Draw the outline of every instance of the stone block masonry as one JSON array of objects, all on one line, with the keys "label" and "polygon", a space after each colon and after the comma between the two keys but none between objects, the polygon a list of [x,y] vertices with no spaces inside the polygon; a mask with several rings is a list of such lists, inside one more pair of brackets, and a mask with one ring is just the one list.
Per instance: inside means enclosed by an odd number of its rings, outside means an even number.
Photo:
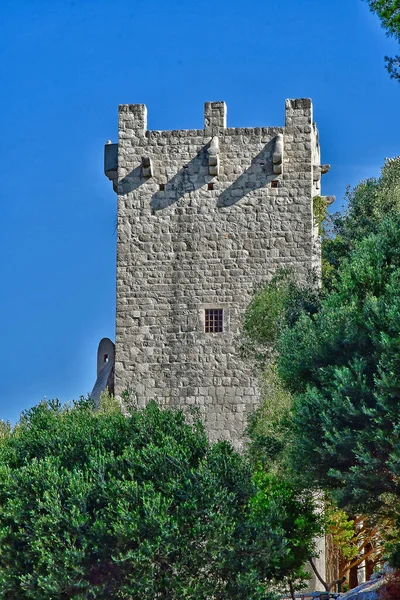
[{"label": "stone block masonry", "polygon": [[311,99],[286,100],[286,118],[284,127],[230,128],[226,126],[226,106],[224,102],[206,102],[203,130],[147,131],[147,111],[145,105],[120,105],[119,110],[119,143],[106,146],[107,172],[118,192],[117,300],[115,387],[117,396],[127,388],[134,389],[140,406],[155,398],[163,406],[198,407],[211,440],[227,438],[240,448],[247,418],[260,401],[257,378],[250,365],[238,355],[235,340],[241,329],[242,318],[256,284],[269,280],[278,268],[292,269],[299,279],[305,279],[312,268],[319,266],[319,252],[312,208],[313,195],[320,194],[320,178],[327,166],[321,166],[317,131],[312,119]]}]

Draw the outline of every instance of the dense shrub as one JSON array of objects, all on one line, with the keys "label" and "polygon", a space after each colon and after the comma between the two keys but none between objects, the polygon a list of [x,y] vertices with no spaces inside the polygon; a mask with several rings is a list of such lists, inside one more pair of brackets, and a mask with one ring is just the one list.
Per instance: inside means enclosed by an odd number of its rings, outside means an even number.
[{"label": "dense shrub", "polygon": [[297,578],[311,548],[315,525],[310,502],[297,497],[289,487],[282,488],[279,481],[264,476],[263,471],[256,477],[252,476],[248,463],[225,441],[210,446],[201,423],[188,424],[181,411],[160,409],[153,403],[124,417],[114,403],[95,413],[90,402],[82,400],[73,406],[62,407],[57,401],[42,403],[26,412],[13,430],[3,427],[0,438],[0,595],[3,600],[79,600],[121,598],[140,600],[217,598],[231,600],[235,598],[264,599],[272,597],[269,591],[271,579]]}]

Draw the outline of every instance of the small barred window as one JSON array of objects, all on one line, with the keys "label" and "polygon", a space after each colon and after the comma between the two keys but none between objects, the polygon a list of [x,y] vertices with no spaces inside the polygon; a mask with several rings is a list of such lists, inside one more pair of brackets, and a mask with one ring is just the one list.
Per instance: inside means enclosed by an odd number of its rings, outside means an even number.
[{"label": "small barred window", "polygon": [[223,333],[223,309],[218,309],[214,308],[212,309],[205,309],[205,333]]}]

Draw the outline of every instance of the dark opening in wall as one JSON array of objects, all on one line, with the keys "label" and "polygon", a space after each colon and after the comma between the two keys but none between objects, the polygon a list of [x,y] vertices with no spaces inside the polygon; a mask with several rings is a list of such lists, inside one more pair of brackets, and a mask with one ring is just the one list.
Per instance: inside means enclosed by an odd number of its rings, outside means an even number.
[{"label": "dark opening in wall", "polygon": [[160,185],[159,183],[159,189],[160,191],[164,191],[165,189],[165,184],[161,183]]},{"label": "dark opening in wall", "polygon": [[216,309],[205,309],[205,333],[219,333],[223,332],[223,309],[219,309],[215,308]]},{"label": "dark opening in wall", "polygon": [[278,188],[279,186],[279,181],[277,180],[272,180],[271,183],[271,188]]},{"label": "dark opening in wall", "polygon": [[213,190],[214,188],[214,183],[208,183],[208,188],[206,189],[210,190]]},{"label": "dark opening in wall", "polygon": [[108,363],[109,361],[109,356],[108,354],[104,354],[104,363]]}]

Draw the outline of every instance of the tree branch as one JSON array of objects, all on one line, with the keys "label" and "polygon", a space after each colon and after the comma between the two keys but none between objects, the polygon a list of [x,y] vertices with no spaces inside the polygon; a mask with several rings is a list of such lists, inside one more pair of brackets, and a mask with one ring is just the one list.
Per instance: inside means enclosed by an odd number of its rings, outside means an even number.
[{"label": "tree branch", "polygon": [[329,592],[329,587],[327,583],[323,580],[318,571],[314,562],[314,559],[311,557],[308,558],[309,562],[317,578],[324,587],[325,589],[325,591]]}]

